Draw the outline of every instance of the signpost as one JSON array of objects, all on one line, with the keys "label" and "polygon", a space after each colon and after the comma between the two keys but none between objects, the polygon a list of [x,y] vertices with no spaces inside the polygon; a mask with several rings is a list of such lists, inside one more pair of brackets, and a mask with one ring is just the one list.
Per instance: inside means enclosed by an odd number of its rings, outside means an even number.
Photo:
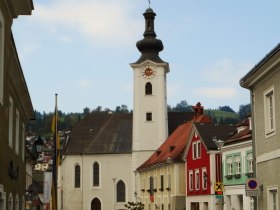
[{"label": "signpost", "polygon": [[254,178],[251,178],[247,180],[246,185],[246,195],[249,196],[258,196],[259,194],[259,185],[258,181]]}]

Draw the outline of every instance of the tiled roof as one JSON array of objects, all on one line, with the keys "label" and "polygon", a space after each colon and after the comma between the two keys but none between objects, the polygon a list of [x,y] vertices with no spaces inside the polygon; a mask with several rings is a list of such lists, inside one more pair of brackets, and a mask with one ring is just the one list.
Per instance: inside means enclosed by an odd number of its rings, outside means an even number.
[{"label": "tiled roof", "polygon": [[[86,116],[78,125],[74,127],[69,139],[65,154],[68,155],[91,154],[108,154],[115,153],[113,154],[132,153],[132,114],[120,113],[114,113],[110,114],[103,112],[95,112]],[[169,136],[177,127],[177,126],[193,118],[194,112],[169,112],[168,115],[168,124]]]},{"label": "tiled roof", "polygon": [[250,130],[249,119],[247,118],[241,122],[237,127],[245,127],[244,129],[238,132],[239,131],[237,131],[227,139],[225,141],[225,145],[228,145],[236,143],[243,141],[253,140],[252,139],[252,131]]},{"label": "tiled roof", "polygon": [[182,161],[182,157],[186,144],[186,142],[190,134],[193,124],[193,122],[209,122],[212,120],[211,119],[204,115],[200,115],[194,119],[180,125],[169,137],[157,150],[157,151],[152,154],[149,159],[140,166],[137,170],[144,170],[150,167],[161,164],[166,163],[168,157],[170,157],[171,158],[173,162],[180,162]]},{"label": "tiled roof", "polygon": [[224,124],[205,123],[195,122],[195,127],[208,150],[215,150],[218,148],[213,140],[213,137],[216,137],[217,140],[224,140],[235,133],[236,129],[234,125]]}]

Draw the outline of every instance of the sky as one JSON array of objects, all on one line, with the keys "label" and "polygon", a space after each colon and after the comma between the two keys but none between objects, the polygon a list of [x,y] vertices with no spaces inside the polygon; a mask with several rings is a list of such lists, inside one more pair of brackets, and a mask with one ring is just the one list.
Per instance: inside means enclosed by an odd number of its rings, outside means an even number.
[{"label": "sky", "polygon": [[[93,110],[98,106],[114,110],[116,106],[127,105],[129,109],[133,109],[133,72],[130,64],[138,60],[140,53],[136,47],[136,42],[143,38],[145,24],[143,14],[149,6],[148,0],[33,0],[34,10],[31,16],[20,16],[14,20],[12,28],[19,57],[34,109],[41,112],[53,112],[55,104],[55,94],[58,94],[57,108],[65,113],[82,112],[87,107]],[[195,1],[185,0],[151,0],[151,7],[156,14],[155,27],[157,38],[162,40],[165,49],[159,54],[163,60],[169,63],[170,71],[167,75],[167,104],[173,106],[185,99],[189,105],[195,105],[198,101],[207,109],[213,109],[227,105],[237,112],[241,104],[248,104],[250,101],[249,90],[240,87],[239,80],[248,72],[280,42],[279,12],[280,0],[265,1],[257,0],[199,0]]]}]

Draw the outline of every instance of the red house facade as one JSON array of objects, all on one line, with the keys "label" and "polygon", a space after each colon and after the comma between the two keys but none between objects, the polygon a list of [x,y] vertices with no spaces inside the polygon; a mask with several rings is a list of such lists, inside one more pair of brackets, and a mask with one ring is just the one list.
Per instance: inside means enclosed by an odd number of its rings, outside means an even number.
[{"label": "red house facade", "polygon": [[215,187],[221,180],[220,154],[214,141],[213,142],[213,138],[224,140],[234,132],[235,127],[231,125],[219,125],[212,123],[206,123],[194,122],[192,127],[192,131],[187,144],[184,156],[185,157],[186,191],[186,209],[193,210],[211,210],[220,209],[219,205],[215,205],[220,202],[216,197],[215,192]]}]

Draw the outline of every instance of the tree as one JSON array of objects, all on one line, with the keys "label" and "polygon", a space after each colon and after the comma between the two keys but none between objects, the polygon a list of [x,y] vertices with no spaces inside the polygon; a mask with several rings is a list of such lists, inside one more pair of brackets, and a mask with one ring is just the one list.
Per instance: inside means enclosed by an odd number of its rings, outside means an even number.
[{"label": "tree", "polygon": [[238,112],[240,120],[245,119],[247,115],[251,113],[251,104],[247,104],[245,105],[241,105],[239,106],[239,110]]},{"label": "tree", "polygon": [[180,112],[191,112],[192,110],[192,106],[187,103],[186,100],[182,100],[181,102],[176,105],[177,106],[173,108],[173,111]]},{"label": "tree", "polygon": [[226,105],[227,106],[219,106],[218,110],[222,111],[235,113],[235,111],[230,107]]},{"label": "tree", "polygon": [[90,113],[90,109],[87,107],[86,106],[83,110],[83,114],[86,115]]}]

